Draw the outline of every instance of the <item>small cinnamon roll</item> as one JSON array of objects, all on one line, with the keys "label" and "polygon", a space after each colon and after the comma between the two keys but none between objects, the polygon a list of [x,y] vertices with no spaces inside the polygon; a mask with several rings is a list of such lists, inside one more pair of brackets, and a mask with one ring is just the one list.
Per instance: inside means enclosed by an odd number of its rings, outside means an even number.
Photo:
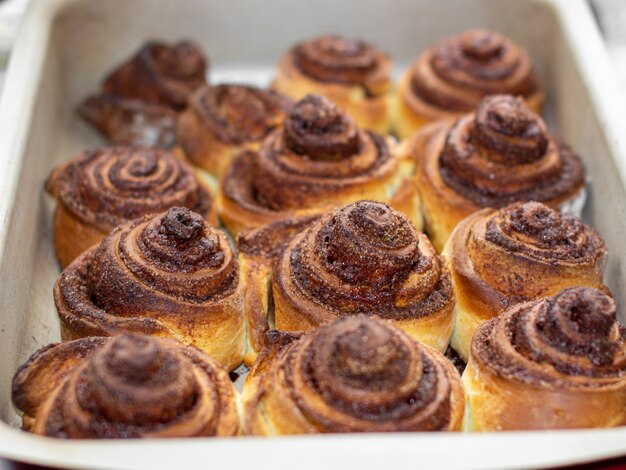
[{"label": "small cinnamon roll", "polygon": [[283,126],[271,132],[263,141],[258,152],[245,152],[236,157],[224,176],[220,190],[220,216],[228,229],[233,234],[279,220],[296,216],[318,215],[339,206],[364,198],[384,201],[408,215],[417,226],[421,227],[420,205],[415,187],[413,162],[399,156],[395,143],[372,132],[361,130],[350,117],[322,96],[309,95],[293,106]]},{"label": "small cinnamon roll", "polygon": [[16,407],[23,411],[23,428],[34,433],[51,437],[71,439],[108,439],[231,436],[238,435],[239,421],[237,406],[237,393],[226,371],[212,358],[195,348],[182,345],[174,340],[137,335],[123,335],[113,338],[93,337],[49,345],[36,352],[18,370],[13,380],[13,401]]},{"label": "small cinnamon roll", "polygon": [[408,137],[425,124],[438,119],[460,117],[466,113],[474,111],[485,96],[497,94],[509,94],[522,97],[529,108],[535,112],[540,114],[544,96],[543,86],[533,71],[531,60],[524,50],[509,39],[494,32],[482,30],[470,30],[458,35],[448,38],[424,51],[415,62],[402,76],[398,84],[397,101],[397,113],[395,127],[396,134],[403,139]]},{"label": "small cinnamon roll", "polygon": [[465,399],[458,372],[442,354],[427,346],[415,342],[405,333],[386,322],[372,318],[357,316],[338,319],[305,335],[272,331],[268,335],[268,343],[246,380],[243,395],[243,426],[245,434],[260,435],[276,435],[322,433],[371,432],[457,431],[461,429]]},{"label": "small cinnamon roll", "polygon": [[112,72],[106,79],[103,85],[104,94],[139,100],[145,102],[163,105],[176,110],[181,110],[186,106],[188,98],[192,93],[206,83],[207,61],[201,49],[189,41],[182,41],[172,45],[159,42],[148,42],[132,57]]},{"label": "small cinnamon roll", "polygon": [[406,331],[411,337],[440,351],[445,351],[452,332],[455,301],[449,272],[425,235],[417,230],[406,217],[382,203],[371,201],[359,201],[327,214],[292,238],[276,261],[272,279],[275,327],[279,330],[294,331],[308,330],[342,316],[361,314],[377,316],[389,320],[396,326]]},{"label": "small cinnamon roll", "polygon": [[191,162],[218,177],[222,176],[235,155],[246,149],[256,150],[261,142],[270,131],[282,125],[292,104],[290,99],[273,90],[265,90],[250,86],[231,84],[202,87],[191,96],[188,108],[179,117],[177,131],[179,144]]},{"label": "small cinnamon roll", "polygon": [[176,134],[177,112],[170,108],[162,105],[109,95],[94,95],[86,99],[80,106],[78,111],[81,116],[98,130],[110,141],[122,145],[145,147],[172,148],[176,141]]},{"label": "small cinnamon roll", "polygon": [[391,82],[391,61],[389,56],[365,41],[334,36],[323,36],[296,44],[284,54],[278,62],[276,75],[272,87],[298,101],[308,94],[317,94],[325,96],[335,103],[354,118],[358,125],[366,129],[382,134],[387,134],[391,124],[390,102]]},{"label": "small cinnamon roll", "polygon": [[117,227],[99,245],[85,252],[64,270],[54,286],[54,298],[61,322],[62,338],[66,340],[90,336],[111,336],[127,332],[173,337],[186,344],[191,344],[205,351],[230,370],[241,364],[244,347],[244,283],[240,280],[238,260],[224,233],[212,227],[199,215],[186,208],[174,207],[161,214],[144,217]]},{"label": "small cinnamon roll", "polygon": [[441,250],[453,229],[463,218],[485,207],[500,208],[517,201],[539,201],[555,209],[566,210],[580,216],[585,196],[584,168],[578,156],[564,143],[548,134],[543,120],[527,108],[521,99],[506,95],[495,95],[484,99],[475,113],[468,114],[455,121],[443,121],[427,126],[406,143],[406,152],[416,160],[417,180],[422,199],[427,231],[437,249]]},{"label": "small cinnamon roll", "polygon": [[593,288],[577,287],[564,290],[555,296],[516,305],[479,327],[472,342],[470,358],[463,379],[469,402],[469,428],[476,431],[554,429],[620,426],[626,424],[626,328],[617,321],[615,303],[612,298]]},{"label": "small cinnamon roll", "polygon": [[211,195],[205,185],[199,181],[190,165],[182,161],[172,153],[156,149],[121,147],[107,147],[85,152],[69,162],[54,169],[46,184],[47,191],[58,200],[54,221],[54,240],[56,254],[62,269],[87,249],[98,243],[116,226],[144,215],[161,212],[173,206],[183,206],[193,210],[215,225],[217,218],[217,212]]},{"label": "small cinnamon roll", "polygon": [[607,255],[607,248],[598,233],[574,216],[558,213],[539,202],[516,203],[499,210],[485,209],[469,216],[457,226],[442,253],[451,271],[457,302],[452,347],[467,361],[472,337],[477,327],[506,308],[517,303],[556,294],[566,287],[581,286],[603,288],[603,276]]},{"label": "small cinnamon roll", "polygon": [[79,114],[115,144],[170,148],[175,142],[177,112],[184,108],[190,95],[206,83],[207,61],[199,47],[188,41],[182,41],[174,45],[158,42],[148,42],[134,56],[114,70],[105,80],[102,93],[88,97],[79,107]]}]

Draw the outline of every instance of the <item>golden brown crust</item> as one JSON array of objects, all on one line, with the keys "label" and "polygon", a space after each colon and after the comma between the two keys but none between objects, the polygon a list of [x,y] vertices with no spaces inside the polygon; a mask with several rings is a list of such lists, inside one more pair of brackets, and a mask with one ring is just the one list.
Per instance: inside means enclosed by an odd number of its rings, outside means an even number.
[{"label": "golden brown crust", "polygon": [[385,204],[371,201],[359,201],[323,216],[319,221],[293,237],[276,261],[272,282],[276,328],[280,330],[307,330],[328,322],[339,316],[360,314],[375,315],[392,321],[415,338],[441,351],[447,347],[452,330],[454,303],[450,274],[426,237],[415,229],[408,219]]},{"label": "golden brown crust", "polygon": [[626,423],[626,328],[617,321],[615,301],[597,289],[578,287],[563,290],[555,296],[517,305],[479,327],[472,342],[470,361],[466,370],[471,419],[471,427],[476,430],[564,428],[617,426]]},{"label": "golden brown crust", "polygon": [[210,193],[198,180],[190,166],[171,153],[164,150],[124,147],[107,147],[83,153],[70,162],[54,169],[47,182],[47,190],[58,199],[59,204],[55,217],[55,249],[61,266],[65,267],[81,253],[100,241],[116,226],[147,214],[154,214],[173,206],[185,206],[199,213],[212,223],[216,223],[216,210]]},{"label": "golden brown crust", "polygon": [[267,345],[248,377],[244,391],[244,431],[248,434],[273,435],[315,433],[364,432],[440,431],[460,430],[464,406],[464,396],[458,373],[445,357],[431,348],[415,342],[407,335],[387,322],[360,316],[339,319],[306,335],[288,333],[270,332]]},{"label": "golden brown crust", "polygon": [[54,290],[55,302],[60,317],[65,340],[89,336],[107,336],[131,332],[173,337],[187,344],[193,344],[208,353],[231,370],[241,363],[244,346],[244,282],[240,278],[238,261],[225,235],[207,224],[199,214],[177,207],[156,216],[148,216],[118,227],[97,247],[86,252],[74,261],[59,277]]},{"label": "golden brown crust", "polygon": [[459,117],[474,110],[485,96],[497,94],[509,94],[522,97],[533,111],[540,113],[544,96],[543,87],[533,71],[530,59],[524,50],[507,38],[494,32],[482,30],[470,30],[456,36],[450,37],[424,51],[403,75],[398,86],[398,112],[396,131],[401,138],[407,138],[420,127],[431,121],[444,118]]},{"label": "golden brown crust", "polygon": [[409,141],[407,151],[416,161],[417,179],[422,198],[427,230],[436,248],[440,251],[454,228],[463,218],[484,207],[501,208],[513,202],[536,200],[556,209],[579,196],[584,189],[584,169],[577,155],[563,143],[548,135],[543,120],[528,109],[520,99],[504,94],[485,98],[476,112],[454,121],[441,121],[425,127]]},{"label": "golden brown crust", "polygon": [[13,381],[13,400],[16,406],[24,412],[25,429],[35,433],[57,438],[84,439],[160,437],[231,436],[238,434],[237,393],[225,370],[209,356],[192,347],[184,346],[172,339],[160,339],[136,335],[124,335],[114,338],[93,337],[49,345],[36,352],[18,370]]},{"label": "golden brown crust", "polygon": [[370,44],[360,40],[342,38],[335,36],[323,36],[297,44],[286,52],[278,62],[277,73],[272,86],[279,91],[298,100],[311,93],[323,95],[330,99],[355,118],[357,123],[364,128],[383,134],[387,133],[391,124],[390,101],[391,79],[391,61],[388,56]]},{"label": "golden brown crust", "polygon": [[403,182],[412,175],[405,175],[401,159],[389,142],[376,134],[359,129],[351,118],[326,99],[311,94],[294,106],[283,127],[272,132],[263,142],[258,152],[245,152],[236,158],[223,179],[220,195],[220,216],[232,233],[291,217],[320,214],[347,203],[366,198],[398,203],[405,210],[411,210],[410,216],[416,216],[417,196],[414,189],[402,194],[402,201],[394,200],[398,195]]},{"label": "golden brown crust", "polygon": [[282,124],[292,103],[289,98],[273,90],[265,90],[250,86],[231,84],[202,87],[191,96],[187,110],[182,113],[178,121],[178,141],[184,150],[187,157],[195,164],[220,177],[236,155],[245,149],[255,150],[268,133]]},{"label": "golden brown crust", "polygon": [[245,359],[245,363],[251,367],[264,343],[265,336],[270,328],[268,316],[270,311],[270,305],[272,301],[270,283],[273,261],[280,253],[290,238],[319,218],[315,216],[308,216],[281,220],[240,234],[237,238],[237,246],[239,251],[242,274],[245,278],[246,290],[245,306],[248,344]]},{"label": "golden brown crust", "polygon": [[457,300],[457,312],[452,342],[452,346],[463,358],[467,359],[472,336],[478,325],[495,316],[508,307],[521,302],[555,294],[567,287],[580,286],[603,288],[602,278],[607,256],[607,248],[598,233],[574,216],[558,213],[539,202],[516,203],[499,210],[485,209],[470,216],[460,223],[451,236],[443,252],[451,272]]}]

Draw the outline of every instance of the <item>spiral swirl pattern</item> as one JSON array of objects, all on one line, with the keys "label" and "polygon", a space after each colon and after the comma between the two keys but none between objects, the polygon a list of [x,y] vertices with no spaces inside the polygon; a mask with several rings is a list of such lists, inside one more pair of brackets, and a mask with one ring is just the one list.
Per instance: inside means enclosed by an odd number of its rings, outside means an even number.
[{"label": "spiral swirl pattern", "polygon": [[566,145],[549,138],[544,123],[541,118],[530,111],[521,99],[506,95],[489,96],[481,102],[477,112],[459,119],[447,132],[444,145],[439,158],[439,169],[442,181],[456,192],[481,207],[502,207],[513,202],[523,200],[552,201],[566,198],[584,186],[584,171],[580,160]]},{"label": "spiral swirl pattern", "polygon": [[[123,335],[104,341],[88,355],[77,358],[78,346],[72,350],[62,352],[53,347],[18,372],[14,385],[14,396],[21,397],[20,404],[31,392],[29,386],[44,385],[51,391],[37,411],[34,432],[48,436],[75,439],[96,438],[183,437],[225,435],[235,435],[239,426],[235,401],[235,391],[226,372],[213,359],[194,348],[186,347],[172,340],[135,335]],[[49,365],[60,360],[59,367],[68,367],[66,375],[49,377],[53,383],[45,383],[45,363]],[[67,365],[63,360],[77,362],[73,367]]]},{"label": "spiral swirl pattern", "polygon": [[[330,213],[294,238],[283,253],[274,275],[274,288],[297,307],[298,312],[314,325],[340,315],[361,313],[368,314],[374,313],[383,318],[397,320],[422,318],[439,312],[453,305],[453,297],[449,273],[425,236],[416,230],[406,217],[382,203],[370,201],[359,201]],[[281,321],[277,310],[277,324]]]},{"label": "spiral swirl pattern", "polygon": [[311,333],[288,345],[269,366],[268,372],[261,376],[259,396],[264,402],[268,418],[272,419],[272,399],[287,404],[289,412],[302,416],[306,423],[298,432],[379,432],[456,430],[460,425],[462,393],[458,374],[441,354],[414,341],[404,333],[382,321],[361,316],[340,319]]},{"label": "spiral swirl pattern", "polygon": [[191,99],[190,104],[196,113],[202,117],[203,124],[209,127],[221,141],[235,144],[252,141],[261,141],[272,129],[281,126],[292,103],[290,99],[272,90],[265,90],[250,86],[230,84],[221,85],[202,87]]},{"label": "spiral swirl pattern", "polygon": [[227,198],[244,207],[253,207],[257,211],[286,211],[316,207],[323,200],[328,204],[342,195],[358,190],[366,191],[373,182],[380,182],[393,177],[398,167],[398,159],[390,154],[385,140],[376,134],[358,129],[351,118],[328,100],[320,96],[308,95],[293,107],[283,127],[272,132],[263,142],[256,158],[248,158],[244,155],[233,165],[224,182],[223,190]]},{"label": "spiral swirl pattern", "polygon": [[93,335],[106,336],[129,332],[170,336],[199,347],[227,366],[235,368],[241,361],[243,334],[243,287],[239,281],[239,266],[237,258],[224,233],[211,227],[200,215],[185,208],[175,207],[155,216],[147,216],[116,228],[99,246],[84,253],[62,273],[55,287],[55,301],[63,326],[72,338]]},{"label": "spiral swirl pattern", "polygon": [[527,97],[537,92],[540,86],[533,73],[530,59],[524,50],[505,37],[493,32],[478,30],[471,30],[457,36],[453,36],[426,50],[418,59],[410,71],[410,91],[419,99],[433,107],[456,113],[469,112],[476,108],[483,97],[494,94],[508,94]]},{"label": "spiral swirl pattern", "polygon": [[479,328],[472,343],[472,357],[483,364],[487,364],[501,376],[513,378],[524,383],[535,383],[540,382],[546,386],[596,388],[623,381],[626,376],[626,328],[617,321],[615,301],[597,289],[577,287],[564,290],[556,296],[522,304],[506,311],[499,317],[492,319]]},{"label": "spiral swirl pattern", "polygon": [[[477,213],[461,224],[451,249],[453,270],[459,273],[463,279],[474,279],[467,271],[472,268],[480,279],[507,298],[501,301],[507,304],[514,300],[526,300],[545,295],[547,289],[577,285],[602,286],[602,276],[607,254],[606,246],[598,233],[574,216],[559,213],[540,203],[530,202],[510,205],[498,211],[492,210]],[[479,289],[474,288],[474,295],[479,295]],[[475,279],[472,284],[480,283]]]},{"label": "spiral swirl pattern", "polygon": [[139,282],[161,292],[192,302],[214,301],[229,294],[238,286],[238,264],[231,247],[223,234],[206,223],[201,216],[185,208],[175,207],[156,217],[146,217],[116,231],[103,242],[95,252],[90,271],[90,283],[93,288],[95,303],[109,312],[121,314],[128,309],[128,303],[133,297],[128,295],[129,282]]},{"label": "spiral swirl pattern", "polygon": [[172,206],[185,206],[207,217],[212,205],[211,197],[207,190],[199,184],[192,169],[173,154],[163,150],[125,147],[108,147],[87,152],[63,168],[54,183],[54,190],[63,204],[78,218],[106,233],[116,226],[141,216],[160,212]]},{"label": "spiral swirl pattern", "polygon": [[160,104],[179,110],[186,106],[188,96],[206,82],[207,61],[199,47],[188,41],[182,41],[173,45],[156,42],[150,42],[143,46],[132,58],[110,74],[105,81],[103,88],[105,94],[129,98],[134,98],[146,102]]},{"label": "spiral swirl pattern", "polygon": [[386,92],[389,87],[389,58],[382,52],[370,44],[360,40],[344,38],[333,36],[323,36],[296,45],[291,52],[295,64],[302,73],[316,80],[323,82],[337,83],[349,85],[358,85],[363,87],[370,96],[377,96]]},{"label": "spiral swirl pattern", "polygon": [[508,251],[527,255],[531,257],[549,262],[568,261],[572,263],[594,263],[606,250],[604,243],[596,231],[574,216],[560,213],[551,209],[543,204],[535,202],[513,204],[492,214],[485,223],[484,240]]}]

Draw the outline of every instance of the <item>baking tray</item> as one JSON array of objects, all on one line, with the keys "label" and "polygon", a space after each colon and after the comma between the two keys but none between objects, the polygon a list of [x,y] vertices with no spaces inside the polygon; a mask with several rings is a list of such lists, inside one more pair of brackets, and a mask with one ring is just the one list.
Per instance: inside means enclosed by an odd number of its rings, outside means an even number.
[{"label": "baking tray", "polygon": [[97,90],[104,74],[151,37],[172,40],[187,37],[199,42],[212,60],[211,79],[268,84],[279,53],[299,39],[330,32],[366,38],[389,52],[394,59],[396,77],[427,44],[470,27],[485,27],[506,33],[528,50],[548,87],[547,119],[582,156],[593,185],[584,217],[606,238],[610,255],[606,278],[620,305],[625,307],[626,235],[626,151],[617,86],[596,26],[585,0],[392,0],[231,0],[33,0],[14,49],[0,104],[0,394],[0,456],[35,463],[72,468],[193,468],[197,466],[275,468],[288,465],[303,468],[492,468],[537,468],[626,454],[626,428],[549,432],[513,432],[494,434],[448,434],[334,435],[281,438],[193,439],[122,441],[64,441],[38,437],[19,431],[19,417],[10,401],[10,383],[15,370],[34,350],[61,337],[52,297],[52,285],[59,273],[51,248],[51,202],[41,189],[51,168],[87,147],[101,144],[97,135],[76,117],[75,106],[89,93]]}]

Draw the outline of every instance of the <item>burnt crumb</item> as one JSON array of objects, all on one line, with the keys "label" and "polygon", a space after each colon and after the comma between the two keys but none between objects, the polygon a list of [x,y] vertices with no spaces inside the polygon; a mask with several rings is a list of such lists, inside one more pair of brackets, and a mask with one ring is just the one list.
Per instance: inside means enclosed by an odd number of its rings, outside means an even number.
[{"label": "burnt crumb", "polygon": [[452,363],[459,373],[461,376],[465,369],[467,364],[457,352],[450,346],[446,350],[444,354],[447,359]]}]

